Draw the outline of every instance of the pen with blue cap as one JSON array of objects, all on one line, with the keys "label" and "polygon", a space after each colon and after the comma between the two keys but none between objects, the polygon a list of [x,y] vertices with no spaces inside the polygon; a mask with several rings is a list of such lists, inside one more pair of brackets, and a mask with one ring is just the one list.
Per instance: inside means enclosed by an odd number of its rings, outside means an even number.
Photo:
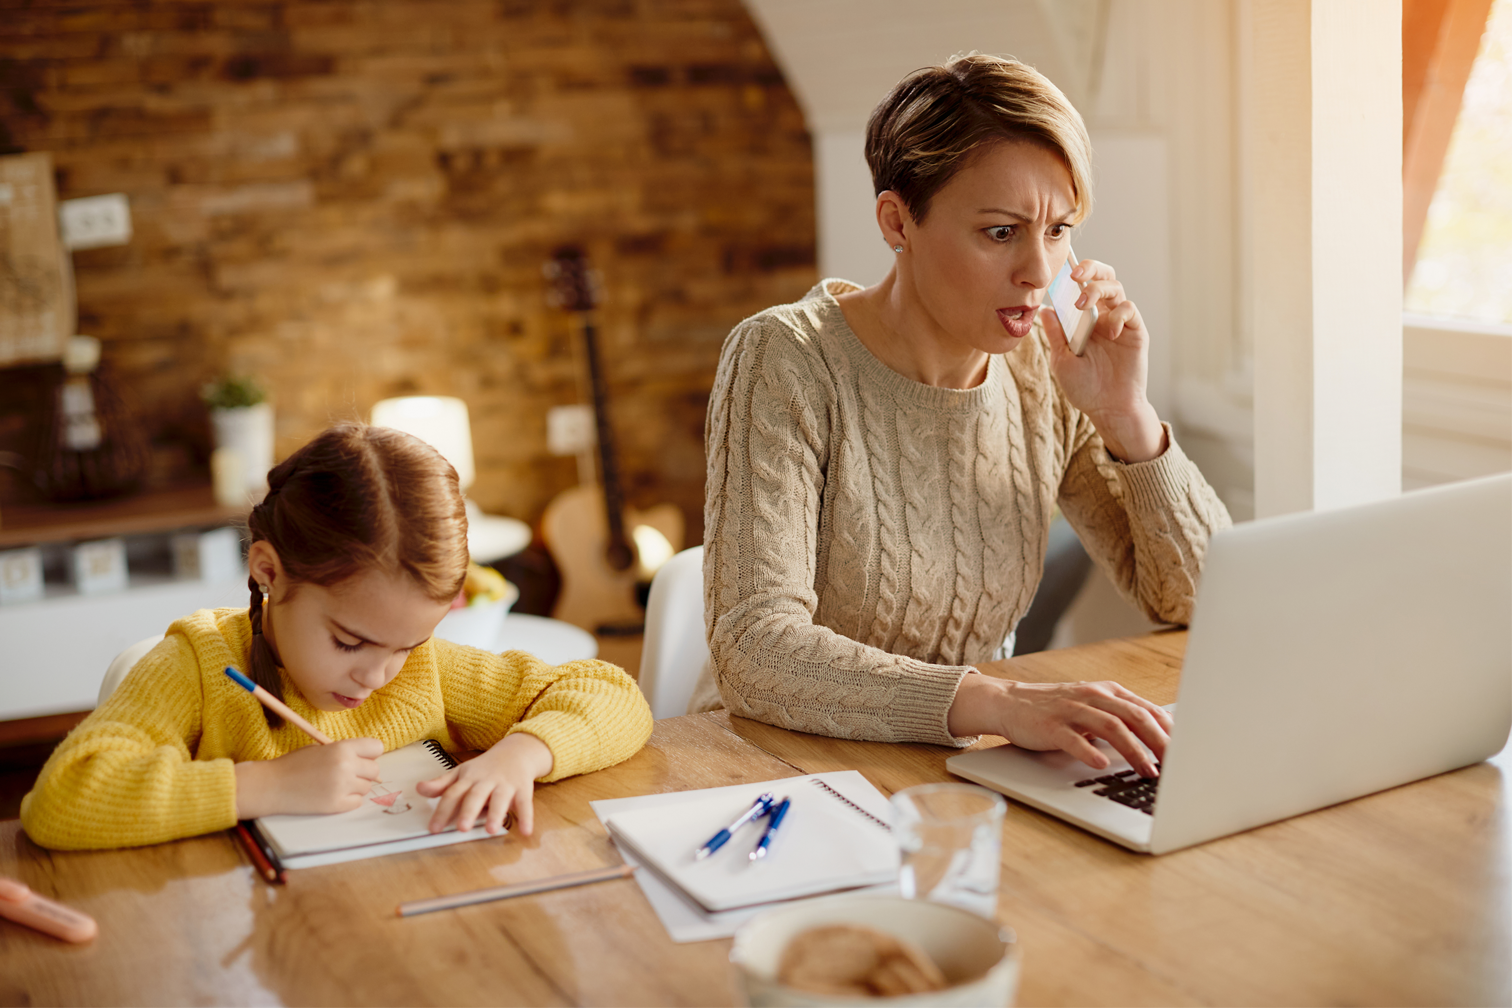
[{"label": "pen with blue cap", "polygon": [[754,864],[767,856],[768,850],[777,830],[781,824],[790,807],[791,799],[786,797],[769,812],[767,826],[756,846],[749,855],[750,862]]},{"label": "pen with blue cap", "polygon": [[708,857],[730,840],[734,832],[747,823],[767,813],[771,808],[775,800],[771,793],[764,793],[753,802],[749,809],[728,826],[717,833],[695,852],[695,860],[702,860]]}]

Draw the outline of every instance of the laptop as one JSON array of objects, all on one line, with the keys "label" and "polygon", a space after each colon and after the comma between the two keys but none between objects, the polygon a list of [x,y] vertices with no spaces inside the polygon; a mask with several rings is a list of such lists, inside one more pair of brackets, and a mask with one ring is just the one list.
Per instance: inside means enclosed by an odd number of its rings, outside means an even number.
[{"label": "laptop", "polygon": [[950,771],[1137,851],[1160,855],[1478,762],[1502,750],[1512,726],[1512,473],[1412,492],[1362,506],[1258,520],[1218,533],[1209,544],[1186,650],[1171,739],[1157,781],[1143,781],[1115,751],[1099,741],[1113,765],[1098,771],[1062,752],[1038,753],[1006,745],[954,756],[945,763]]}]

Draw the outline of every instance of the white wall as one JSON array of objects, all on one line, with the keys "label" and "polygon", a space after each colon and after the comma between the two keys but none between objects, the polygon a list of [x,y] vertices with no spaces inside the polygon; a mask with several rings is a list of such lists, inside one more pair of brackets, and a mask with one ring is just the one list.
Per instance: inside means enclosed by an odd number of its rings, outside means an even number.
[{"label": "white wall", "polygon": [[1149,351],[1148,398],[1163,417],[1173,416],[1175,366],[1171,308],[1173,280],[1172,266],[1169,140],[1159,132],[1093,131],[1096,210],[1075,236],[1075,255],[1084,258],[1090,257],[1113,265],[1152,334],[1158,334]]},{"label": "white wall", "polygon": [[1396,495],[1401,481],[1401,52],[1400,0],[1239,0],[1236,73],[1242,146],[1240,199],[1246,225],[1240,241],[1246,257],[1240,278],[1254,358],[1256,512],[1264,515],[1343,506]]}]

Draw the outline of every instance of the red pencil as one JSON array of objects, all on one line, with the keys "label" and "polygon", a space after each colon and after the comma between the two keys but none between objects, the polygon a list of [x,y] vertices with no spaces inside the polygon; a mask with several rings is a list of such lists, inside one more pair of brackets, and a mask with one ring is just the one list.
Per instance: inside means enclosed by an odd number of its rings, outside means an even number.
[{"label": "red pencil", "polygon": [[280,884],[286,881],[284,874],[273,866],[249,831],[243,823],[238,822],[234,829],[254,866],[269,884]]}]

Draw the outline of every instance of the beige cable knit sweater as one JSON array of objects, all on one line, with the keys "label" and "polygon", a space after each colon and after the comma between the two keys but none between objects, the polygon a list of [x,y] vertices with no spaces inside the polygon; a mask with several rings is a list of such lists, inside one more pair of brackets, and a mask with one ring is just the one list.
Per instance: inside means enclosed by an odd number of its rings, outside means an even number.
[{"label": "beige cable knit sweater", "polygon": [[1050,373],[1042,329],[1010,354],[991,357],[986,381],[969,391],[929,387],[901,376],[876,359],[852,333],[834,296],[856,285],[825,279],[797,303],[770,308],[738,325],[724,346],[708,411],[704,581],[713,682],[730,712],[788,728],[843,738],[964,745],[945,726],[958,683],[972,665],[993,659],[1029,606],[1042,572],[1048,529],[1057,501],[1089,551],[1123,593],[1158,623],[1188,622],[1208,537],[1230,523],[1225,507],[1173,439],[1162,457],[1130,466],[1111,460],[1089,419],[1067,403]]}]

